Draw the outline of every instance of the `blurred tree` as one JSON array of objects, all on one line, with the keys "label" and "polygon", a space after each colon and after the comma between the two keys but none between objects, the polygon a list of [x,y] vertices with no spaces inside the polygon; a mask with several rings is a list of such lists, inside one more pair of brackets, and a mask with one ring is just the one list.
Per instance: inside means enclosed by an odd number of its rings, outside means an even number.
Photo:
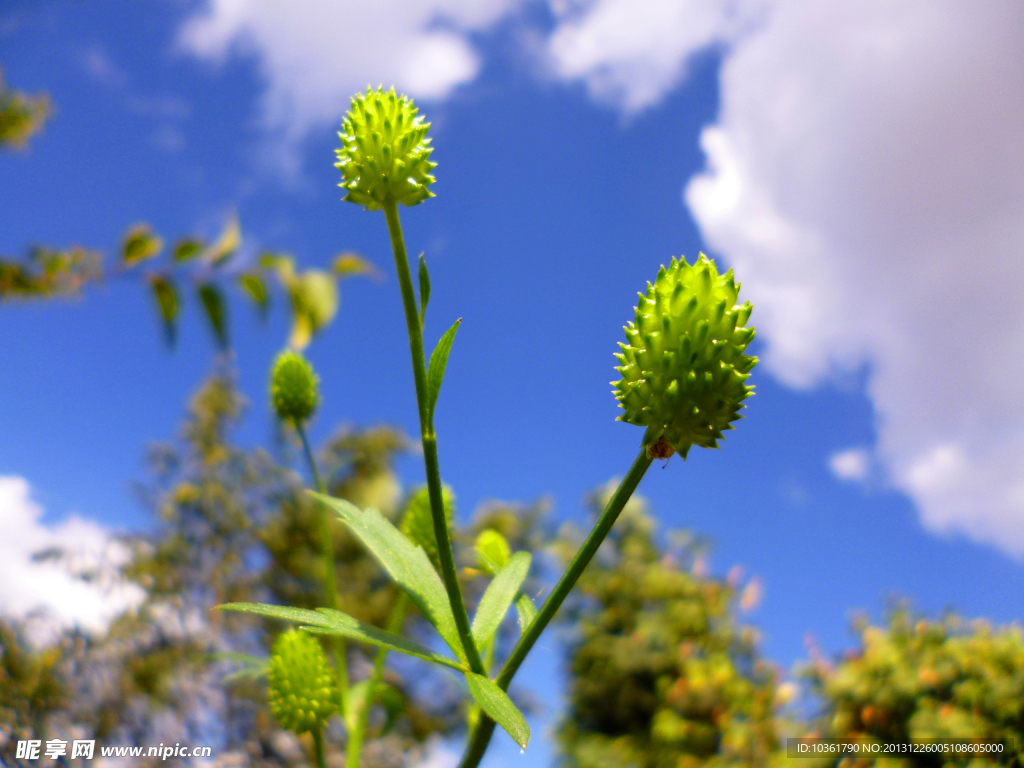
[{"label": "blurred tree", "polygon": [[994,628],[985,621],[967,622],[953,615],[937,621],[914,617],[905,607],[892,611],[884,628],[862,621],[857,624],[860,645],[833,665],[818,657],[804,670],[826,708],[814,735],[893,742],[935,738],[958,738],[1005,742],[1010,752],[995,761],[982,758],[945,760],[930,754],[903,760],[848,759],[842,763],[846,768],[966,765],[976,768],[998,765],[1022,765],[1021,753],[1024,748],[1024,635],[1018,626]]},{"label": "blurred tree", "polygon": [[22,629],[13,622],[0,619],[0,762],[13,760],[16,740],[30,738],[34,734],[43,732],[47,718],[65,706],[68,694],[65,676],[59,668],[64,656],[60,645],[42,650],[33,649],[22,635]]},{"label": "blurred tree", "polygon": [[[642,498],[634,495],[598,555],[579,581],[581,589],[562,619],[572,630],[569,640],[570,705],[558,734],[565,764],[582,768],[686,768],[690,766],[763,766],[778,758],[779,730],[775,709],[780,702],[776,670],[758,655],[756,631],[736,624],[733,614],[734,589],[727,583],[686,571],[683,566],[694,561],[697,550],[691,541],[665,552],[656,544],[655,525]],[[602,509],[613,487],[605,486],[590,497],[594,510]],[[558,548],[566,558],[576,550],[573,536],[564,532]]]}]

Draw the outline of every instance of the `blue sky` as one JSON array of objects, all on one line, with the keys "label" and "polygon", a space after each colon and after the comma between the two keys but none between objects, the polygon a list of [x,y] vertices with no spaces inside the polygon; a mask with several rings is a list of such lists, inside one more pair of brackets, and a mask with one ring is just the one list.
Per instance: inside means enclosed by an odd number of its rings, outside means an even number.
[{"label": "blue sky", "polygon": [[[689,528],[710,539],[716,574],[738,563],[765,585],[762,604],[745,618],[763,630],[765,653],[786,667],[805,657],[808,634],[829,653],[845,648],[854,612],[880,616],[890,596],[908,597],[917,608],[1013,621],[1024,615],[1024,497],[1020,294],[1024,151],[1016,126],[1024,115],[1021,44],[1007,36],[1022,12],[1009,2],[967,19],[951,4],[910,4],[897,15],[876,4],[740,2],[728,15],[705,3],[455,3],[430,4],[382,3],[380,13],[312,4],[293,14],[269,4],[163,2],[7,3],[0,16],[0,63],[9,84],[52,94],[57,114],[27,152],[0,155],[0,253],[10,257],[37,243],[114,249],[127,225],[145,220],[170,238],[192,232],[213,236],[232,209],[242,218],[244,258],[264,248],[291,252],[303,266],[327,266],[338,251],[354,249],[381,268],[385,281],[346,281],[338,319],[307,351],[324,382],[324,403],[312,433],[322,440],[342,422],[395,424],[417,433],[407,343],[383,216],[340,202],[332,154],[347,95],[370,80],[409,90],[433,125],[438,197],[402,213],[410,253],[425,251],[434,283],[425,336],[431,341],[462,316],[437,416],[442,469],[466,516],[483,500],[552,498],[556,519],[585,521],[584,493],[628,469],[642,431],[615,421],[613,354],[640,290],[670,256],[705,252],[736,268],[759,329],[757,395],[722,449],[653,467],[641,487],[665,528]],[[74,512],[108,527],[145,528],[151,520],[132,494],[148,443],[173,437],[186,400],[213,364],[214,348],[190,296],[177,351],[163,347],[153,305],[140,284],[124,281],[88,289],[80,301],[0,307],[5,362],[0,375],[0,475],[24,477],[50,526]],[[242,301],[234,301],[230,320],[241,387],[252,403],[240,439],[265,444],[273,434],[265,387],[270,362],[288,338],[284,311],[261,328]],[[524,683],[550,692],[558,646],[549,638]],[[401,466],[404,481],[418,483],[423,469],[411,458]]]}]

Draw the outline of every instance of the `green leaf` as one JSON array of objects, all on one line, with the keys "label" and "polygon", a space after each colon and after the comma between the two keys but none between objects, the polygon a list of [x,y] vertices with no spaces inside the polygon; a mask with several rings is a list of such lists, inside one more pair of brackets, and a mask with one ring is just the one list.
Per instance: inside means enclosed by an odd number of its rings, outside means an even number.
[{"label": "green leaf", "polygon": [[488,678],[471,672],[465,674],[470,693],[486,714],[504,729],[523,750],[527,747],[530,737],[530,729],[523,715],[504,691]]},{"label": "green leaf", "polygon": [[367,261],[357,254],[353,252],[343,252],[336,257],[332,265],[332,271],[340,278],[344,278],[357,275],[378,276],[380,273],[373,264]]},{"label": "green leaf", "polygon": [[149,276],[150,283],[154,293],[163,324],[166,338],[169,345],[173,347],[176,339],[177,317],[179,312],[180,304],[178,293],[174,284],[167,275],[158,274]]},{"label": "green leaf", "polygon": [[177,242],[174,248],[173,255],[174,262],[185,262],[193,259],[199,255],[202,251],[203,245],[202,241],[196,238],[186,238]]},{"label": "green leaf", "polygon": [[219,266],[235,253],[241,244],[241,234],[239,220],[237,214],[233,214],[216,242],[212,244],[204,255],[204,259],[213,266]]},{"label": "green leaf", "polygon": [[246,603],[230,603],[217,607],[221,610],[230,610],[256,614],[300,624],[301,628],[312,633],[338,636],[394,650],[461,671],[465,670],[466,666],[401,636],[363,623],[348,615],[332,609],[322,608],[315,611],[287,606]]},{"label": "green leaf", "polygon": [[499,571],[489,585],[481,599],[472,624],[473,637],[478,647],[483,647],[491,640],[513,602],[530,568],[531,556],[528,552],[517,552],[510,559],[507,565]]},{"label": "green leaf", "polygon": [[155,235],[149,225],[141,224],[131,228],[125,236],[122,249],[123,262],[127,266],[155,257],[163,248],[163,240]]},{"label": "green leaf", "polygon": [[466,661],[447,594],[440,577],[422,548],[415,545],[378,511],[370,506],[362,511],[348,501],[308,491],[311,495],[336,511],[342,520],[374,555],[395,581],[407,594],[423,615],[428,619],[460,660]]},{"label": "green leaf", "polygon": [[521,631],[525,631],[532,623],[537,614],[537,609],[532,600],[527,594],[520,594],[516,599],[515,603],[517,610],[519,621]]},{"label": "green leaf", "polygon": [[240,664],[241,668],[225,676],[221,682],[228,683],[255,680],[265,676],[269,669],[269,657],[260,657],[234,652],[214,652],[208,657],[214,661],[231,661]]},{"label": "green leaf", "polygon": [[269,293],[264,279],[261,273],[257,271],[242,273],[239,279],[239,283],[243,291],[257,306],[261,318],[266,319],[269,306]]},{"label": "green leaf", "polygon": [[421,329],[423,325],[426,311],[430,296],[430,280],[423,252],[419,257],[419,271],[418,275],[419,281],[420,311],[420,317]]},{"label": "green leaf", "polygon": [[221,349],[228,349],[226,309],[223,295],[219,287],[211,283],[204,283],[199,286],[198,292],[209,322]]},{"label": "green leaf", "polygon": [[461,317],[441,338],[431,355],[428,368],[427,379],[428,412],[432,415],[434,410],[444,376],[448,358],[455,335],[461,323]]},{"label": "green leaf", "polygon": [[332,321],[337,311],[340,300],[336,280],[332,275],[324,271],[311,269],[293,277],[288,285],[293,308],[293,327],[290,344],[295,349],[303,349],[311,341],[312,337]]}]

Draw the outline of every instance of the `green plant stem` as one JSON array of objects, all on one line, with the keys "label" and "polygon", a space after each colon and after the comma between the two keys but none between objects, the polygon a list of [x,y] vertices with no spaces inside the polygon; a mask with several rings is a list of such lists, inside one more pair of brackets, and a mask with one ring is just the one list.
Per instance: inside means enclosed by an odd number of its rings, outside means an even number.
[{"label": "green plant stem", "polygon": [[326,768],[323,744],[322,733],[321,728],[317,727],[312,730],[312,734],[316,759],[318,768]]},{"label": "green plant stem", "polygon": [[[640,452],[608,503],[597,522],[532,622],[524,631],[494,682],[501,688],[506,691],[513,677],[540,635],[552,619],[607,536],[625,505],[639,484],[653,460],[647,456],[646,447],[642,447]],[[465,754],[459,768],[475,768],[485,752],[494,729],[494,721],[481,712],[479,720],[470,735]]]},{"label": "green plant stem", "polygon": [[[325,574],[324,579],[327,607],[337,610],[338,605],[332,531],[329,508],[317,501],[321,514],[321,537],[323,541],[323,553]],[[335,636],[332,640],[338,682],[341,712],[345,711],[349,693],[346,645],[343,638]],[[295,428],[301,440],[306,460],[313,476],[317,490],[321,494],[327,493],[304,426],[301,422],[295,421]]]},{"label": "green plant stem", "polygon": [[444,510],[442,488],[433,418],[427,400],[426,369],[421,324],[397,206],[395,200],[389,200],[383,205],[393,249],[401,289],[409,336],[431,512],[442,576],[462,645],[471,670],[478,674],[484,674],[483,666],[471,632],[469,619],[460,588]]},{"label": "green plant stem", "polygon": [[[346,768],[359,768],[361,756],[361,751],[374,698],[374,691],[381,679],[384,665],[389,649],[380,646],[375,656],[374,667],[364,698],[359,704],[356,728],[351,731],[349,735],[346,760]],[[401,591],[398,601],[393,609],[387,625],[387,631],[399,634],[408,612],[409,604],[409,597]]]}]

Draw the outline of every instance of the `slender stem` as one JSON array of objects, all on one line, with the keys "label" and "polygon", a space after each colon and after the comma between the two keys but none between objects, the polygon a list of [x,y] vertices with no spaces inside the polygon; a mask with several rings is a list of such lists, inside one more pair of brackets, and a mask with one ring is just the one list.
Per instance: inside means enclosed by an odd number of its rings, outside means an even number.
[{"label": "slender stem", "polygon": [[424,453],[429,499],[442,576],[462,645],[472,671],[483,675],[483,666],[471,632],[469,620],[459,584],[444,509],[440,470],[432,416],[427,401],[426,369],[421,325],[397,205],[394,200],[389,200],[383,205],[394,253],[407,323]]},{"label": "slender stem", "polygon": [[[647,456],[646,447],[642,447],[625,477],[621,482],[592,530],[532,622],[524,631],[495,681],[500,688],[506,691],[513,677],[540,635],[552,619],[610,531],[625,505],[639,484],[653,460]],[[494,721],[481,712],[480,719],[470,735],[466,753],[459,768],[476,768],[485,751],[494,728]]]},{"label": "slender stem", "polygon": [[[384,665],[388,652],[388,648],[380,647],[377,652],[374,663],[374,668],[367,689],[361,702],[357,704],[359,708],[356,728],[351,731],[349,735],[346,762],[346,768],[359,768],[361,756],[361,751],[374,698],[374,691],[381,679]],[[409,597],[402,591],[393,609],[387,625],[387,631],[398,634],[408,613]]]},{"label": "slender stem", "polygon": [[312,730],[316,760],[318,768],[326,768],[321,728],[317,727]]},{"label": "slender stem", "polygon": [[[324,569],[325,573],[324,580],[327,607],[337,610],[338,605],[332,531],[331,526],[330,511],[325,505],[316,502],[321,508],[321,535],[323,547]],[[334,635],[332,642],[338,681],[341,711],[345,711],[349,693],[346,646],[343,638]],[[306,460],[313,475],[317,490],[321,494],[327,493],[304,426],[301,422],[296,421],[295,426],[302,443]]]}]

